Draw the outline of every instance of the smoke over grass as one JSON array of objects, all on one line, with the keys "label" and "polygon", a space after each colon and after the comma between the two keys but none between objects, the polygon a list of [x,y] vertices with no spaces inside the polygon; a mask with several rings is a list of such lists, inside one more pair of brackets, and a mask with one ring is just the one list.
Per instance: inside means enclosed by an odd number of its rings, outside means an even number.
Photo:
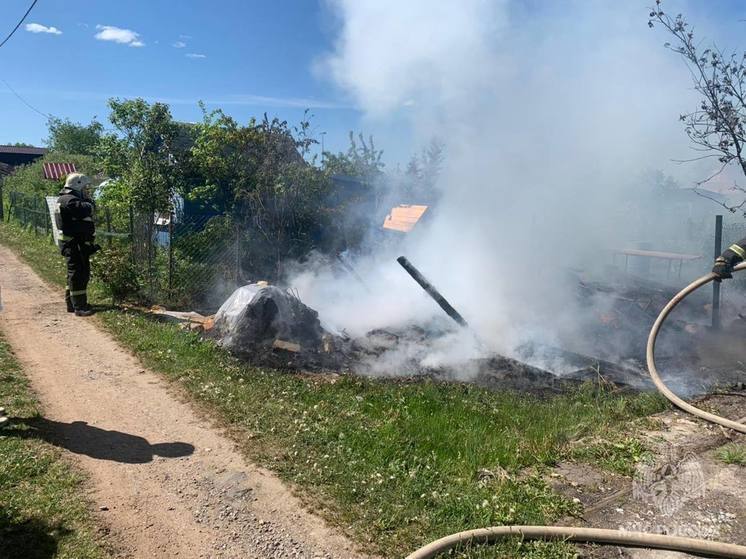
[{"label": "smoke over grass", "polygon": [[[694,104],[685,67],[662,46],[663,39],[647,28],[646,2],[531,2],[483,0],[409,0],[330,0],[329,5],[339,24],[335,48],[321,64],[328,77],[347,93],[369,120],[383,122],[404,121],[420,146],[435,135],[445,142],[447,158],[438,186],[442,195],[429,224],[416,230],[397,249],[386,249],[356,263],[371,293],[347,277],[340,279],[309,270],[295,281],[304,299],[331,322],[356,334],[377,327],[426,322],[441,312],[395,262],[397,251],[407,255],[444,293],[492,349],[510,354],[517,345],[527,341],[553,342],[580,329],[569,269],[599,270],[611,260],[608,250],[641,240],[628,208],[654,203],[654,196],[639,187],[639,177],[647,169],[660,169],[689,184],[701,169],[671,163],[691,153],[676,117]],[[676,232],[660,230],[660,236],[675,237]]]}]

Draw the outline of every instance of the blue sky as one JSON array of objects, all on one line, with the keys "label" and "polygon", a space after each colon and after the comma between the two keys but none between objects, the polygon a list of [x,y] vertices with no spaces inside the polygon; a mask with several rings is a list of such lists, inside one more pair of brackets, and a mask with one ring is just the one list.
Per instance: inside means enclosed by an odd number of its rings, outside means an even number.
[{"label": "blue sky", "polygon": [[[90,0],[40,0],[26,21],[55,29],[34,33],[21,28],[0,51],[0,76],[29,103],[45,113],[87,123],[95,115],[105,121],[107,97],[140,97],[168,102],[176,119],[194,121],[200,118],[197,100],[205,100],[210,107],[220,107],[241,121],[266,112],[297,123],[306,107],[311,108],[316,133],[325,132],[326,149],[344,149],[348,129],[382,133],[390,137],[393,151],[405,149],[403,141],[386,129],[370,130],[362,120],[362,116],[336,87],[313,70],[316,61],[333,48],[335,19],[326,6],[313,0],[178,2],[159,0],[98,1]],[[0,143],[21,141],[39,145],[46,133],[45,118],[28,108],[0,81]],[[0,35],[5,36],[29,6],[29,0],[4,0],[0,18]]]},{"label": "blue sky", "polygon": [[[4,47],[0,48],[0,76],[30,104],[45,113],[86,123],[95,115],[105,123],[108,97],[140,97],[168,102],[176,119],[191,121],[201,118],[196,101],[205,100],[209,107],[221,107],[242,122],[266,112],[297,123],[306,107],[311,108],[316,135],[324,134],[327,150],[345,149],[349,129],[375,135],[389,165],[406,160],[416,147],[405,121],[367,119],[331,80],[314,71],[315,64],[333,49],[340,23],[323,0],[224,0],[219,2],[158,0],[40,0],[25,23],[55,28],[33,33],[22,27]],[[739,47],[746,22],[746,3],[734,0],[716,2],[668,0],[671,8],[681,9],[710,36],[730,47]],[[23,142],[40,145],[46,134],[45,118],[29,108],[0,81],[0,143]],[[521,21],[551,16],[558,5],[547,0],[514,0],[514,26],[521,26]],[[2,0],[0,34],[3,38],[29,6],[30,0]],[[640,15],[640,25],[645,26],[644,0],[629,3],[629,10]],[[370,29],[371,48],[376,48],[376,29]],[[578,2],[567,1],[577,9]]]}]

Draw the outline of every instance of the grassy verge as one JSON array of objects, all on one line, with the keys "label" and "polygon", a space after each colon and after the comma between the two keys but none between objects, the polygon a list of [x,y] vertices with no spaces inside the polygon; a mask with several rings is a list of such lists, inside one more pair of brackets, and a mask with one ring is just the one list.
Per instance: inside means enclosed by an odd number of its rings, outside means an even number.
[{"label": "grassy verge", "polygon": [[26,380],[6,343],[0,337],[0,403],[13,418],[13,424],[0,431],[0,557],[24,559],[45,558],[93,559],[107,556],[97,538],[96,529],[80,491],[81,478],[66,464],[60,460],[60,452],[49,444],[33,438],[25,438],[23,419],[37,416],[39,411]]},{"label": "grassy verge", "polygon": [[[497,393],[465,385],[379,381],[348,376],[334,377],[295,375],[248,367],[195,334],[132,312],[109,311],[98,314],[98,319],[124,345],[130,348],[150,367],[172,380],[232,429],[249,457],[268,467],[296,486],[307,503],[366,547],[387,557],[400,556],[431,540],[456,531],[497,524],[545,524],[577,512],[576,505],[553,493],[541,478],[542,469],[574,454],[570,442],[609,431],[630,419],[654,413],[665,406],[660,398],[650,395],[614,395],[589,387],[571,394],[545,399],[512,393]],[[484,556],[549,558],[574,557],[572,547],[562,544],[524,544],[513,540]],[[13,239],[25,232],[7,234],[0,225],[0,242],[13,246],[24,245]],[[24,255],[32,266],[43,266],[44,258]],[[33,247],[25,247],[26,255],[33,255]],[[468,557],[483,556],[470,550]]]}]

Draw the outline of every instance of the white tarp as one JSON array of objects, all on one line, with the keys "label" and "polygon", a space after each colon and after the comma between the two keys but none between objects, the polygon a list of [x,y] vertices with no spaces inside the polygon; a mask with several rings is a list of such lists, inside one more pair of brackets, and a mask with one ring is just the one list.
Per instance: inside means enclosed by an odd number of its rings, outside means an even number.
[{"label": "white tarp", "polygon": [[256,283],[243,286],[235,290],[219,309],[215,316],[215,324],[221,326],[222,341],[223,345],[231,346],[232,342],[232,335],[236,329],[236,324],[240,314],[251,302],[255,296],[262,288],[266,287],[266,283]]},{"label": "white tarp", "polygon": [[49,212],[52,229],[53,239],[56,246],[60,247],[63,233],[62,232],[62,227],[61,218],[57,196],[47,196],[45,197]]}]

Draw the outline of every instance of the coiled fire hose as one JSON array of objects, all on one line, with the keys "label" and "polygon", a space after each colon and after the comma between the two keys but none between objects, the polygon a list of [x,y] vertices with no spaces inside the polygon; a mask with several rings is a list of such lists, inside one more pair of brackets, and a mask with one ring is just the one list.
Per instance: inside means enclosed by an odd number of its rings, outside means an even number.
[{"label": "coiled fire hose", "polygon": [[[604,529],[572,527],[537,526],[499,526],[461,532],[444,537],[431,543],[408,555],[406,559],[431,559],[444,552],[464,545],[475,544],[491,544],[511,536],[518,536],[527,540],[548,540],[623,546],[683,552],[703,557],[734,558],[746,558],[746,546],[682,537]],[[656,320],[649,335],[646,354],[648,370],[657,389],[676,406],[689,413],[711,422],[746,434],[746,425],[702,410],[686,402],[673,393],[662,381],[656,367],[654,355],[657,337],[664,322],[675,307],[691,293],[714,280],[717,276],[711,273],[694,281],[678,293],[663,309]],[[746,261],[735,266],[734,271],[746,270]]]}]

